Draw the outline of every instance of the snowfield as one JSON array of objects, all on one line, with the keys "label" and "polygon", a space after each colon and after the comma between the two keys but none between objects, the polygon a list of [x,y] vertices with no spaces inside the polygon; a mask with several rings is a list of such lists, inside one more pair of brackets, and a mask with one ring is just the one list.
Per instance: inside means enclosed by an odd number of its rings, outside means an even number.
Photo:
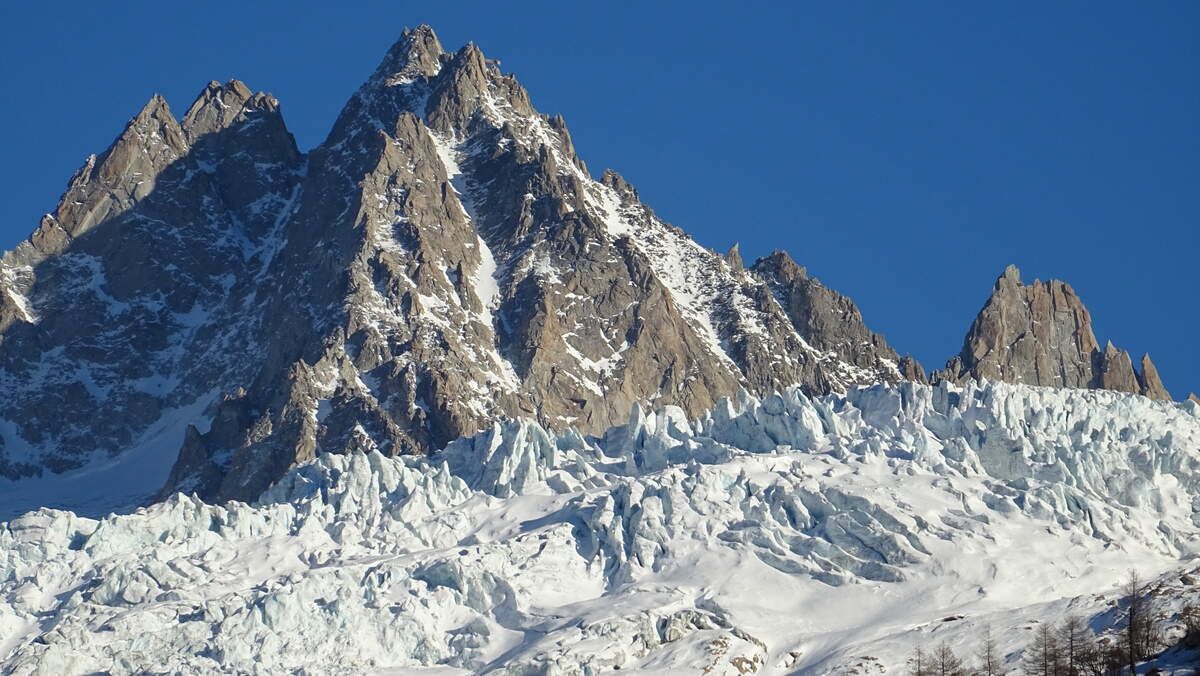
[{"label": "snowfield", "polygon": [[1200,405],[1153,402],[1140,396],[987,383],[960,388],[905,383],[810,399],[796,389],[760,400],[745,395],[692,422],[677,409],[633,410],[628,423],[597,438],[551,433],[526,420],[501,423],[430,458],[387,458],[377,452],[325,456],[293,470],[255,504],[208,505],[183,495],[132,513],[95,520],[45,508],[0,525],[0,671],[13,674],[156,673],[409,673],[587,674],[616,669],[646,673],[902,673],[912,648],[947,643],[969,658],[988,623],[1014,669],[1037,624],[1076,613],[1102,632],[1116,621],[1117,586],[1131,567],[1158,586],[1165,621],[1184,600],[1200,597],[1193,572],[1200,564]]}]

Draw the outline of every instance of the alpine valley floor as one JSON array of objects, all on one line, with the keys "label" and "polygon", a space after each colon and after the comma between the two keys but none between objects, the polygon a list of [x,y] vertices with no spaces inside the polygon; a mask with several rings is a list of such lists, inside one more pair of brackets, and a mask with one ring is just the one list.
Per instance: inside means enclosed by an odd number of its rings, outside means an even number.
[{"label": "alpine valley floor", "polygon": [[[645,673],[903,673],[912,648],[947,643],[969,658],[988,623],[1011,669],[1039,623],[1079,614],[1100,634],[1118,622],[1117,585],[1134,568],[1157,588],[1156,610],[1169,628],[1181,604],[1199,598],[1200,537],[1200,404],[1152,401],[1139,395],[989,383],[955,386],[902,383],[811,399],[795,389],[759,400],[745,395],[691,422],[675,407],[649,413],[635,406],[627,423],[596,437],[550,433],[531,421],[504,422],[426,458],[387,458],[376,451],[324,455],[289,472],[254,504],[212,505],[184,496],[100,521],[44,508],[0,525],[0,671],[12,674],[305,672],[583,674],[615,670]],[[1165,673],[1194,673],[1181,653]]]}]

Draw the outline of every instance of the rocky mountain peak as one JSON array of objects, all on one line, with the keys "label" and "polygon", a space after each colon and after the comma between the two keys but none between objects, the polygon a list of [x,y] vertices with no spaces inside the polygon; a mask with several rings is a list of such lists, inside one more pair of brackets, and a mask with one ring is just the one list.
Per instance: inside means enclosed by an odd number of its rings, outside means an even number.
[{"label": "rocky mountain peak", "polygon": [[1099,356],[1095,386],[1101,389],[1105,389],[1128,392],[1137,392],[1141,389],[1138,376],[1134,370],[1132,359],[1128,352],[1116,348],[1111,341],[1107,341],[1105,348]]},{"label": "rocky mountain peak", "polygon": [[262,92],[255,94],[241,81],[234,79],[225,84],[213,80],[205,87],[186,112],[182,121],[181,126],[189,142],[194,144],[200,137],[228,127],[251,111],[273,113],[278,110],[278,100]]},{"label": "rocky mountain peak", "polygon": [[1094,335],[1091,315],[1070,285],[1058,280],[1040,281],[1025,285],[1016,265],[1009,265],[996,281],[991,295],[969,329],[962,349],[936,377],[958,382],[974,378],[1056,387],[1106,389],[1143,394],[1153,398],[1170,399],[1148,357],[1142,360],[1142,372],[1136,371],[1129,353],[1107,342],[1102,351]]},{"label": "rocky mountain peak", "polygon": [[390,85],[402,84],[420,77],[431,77],[437,74],[441,68],[444,51],[436,35],[430,26],[423,24],[411,29],[406,28],[402,31],[400,39],[389,49],[376,71],[372,79],[385,82]]},{"label": "rocky mountain peak", "polygon": [[[297,208],[286,221],[287,245],[277,258],[281,313],[269,335],[296,336],[296,342],[272,340],[267,366],[247,390],[245,406],[263,412],[241,432],[190,434],[167,489],[187,487],[214,498],[251,498],[290,465],[324,451],[368,444],[390,453],[427,453],[500,417],[533,416],[549,426],[596,431],[626,419],[634,402],[678,405],[691,416],[745,387],[758,393],[800,382],[818,393],[902,377],[891,348],[839,345],[840,351],[812,346],[781,307],[769,281],[741,269],[656,218],[630,185],[613,171],[594,181],[576,154],[564,118],[536,112],[520,84],[470,43],[410,79],[391,77],[395,54],[351,98],[326,142],[312,152]],[[397,49],[407,59],[413,43],[433,39],[410,33]],[[252,429],[272,430],[256,438]]]},{"label": "rocky mountain peak", "polygon": [[79,236],[101,222],[126,210],[153,190],[158,173],[187,152],[188,142],[182,129],[174,117],[165,99],[156,93],[129,122],[123,131],[106,151],[98,156],[90,156],[72,178],[55,211],[45,216],[29,241],[35,251],[28,252],[35,258],[58,253],[64,250],[72,239]]},{"label": "rocky mountain peak", "polygon": [[451,57],[444,74],[438,78],[427,111],[427,117],[430,127],[442,133],[460,136],[470,134],[469,126],[476,113],[489,103],[492,97],[489,85],[489,72],[486,60],[479,48],[472,43],[468,43]]},{"label": "rocky mountain peak", "polygon": [[[235,83],[207,85],[180,125],[161,96],[153,96],[104,153],[89,158],[73,178],[54,213],[45,216],[31,238],[0,260],[0,304],[0,413],[0,476],[69,471],[112,454],[136,453],[147,425],[156,421],[182,434],[187,421],[171,417],[180,405],[202,408],[201,393],[233,387],[248,377],[262,341],[250,328],[262,319],[253,300],[281,237],[281,213],[295,197],[302,159],[273,99]],[[44,411],[103,411],[92,423],[47,421]]]},{"label": "rocky mountain peak", "polygon": [[1022,283],[1020,269],[1014,264],[1008,264],[1005,269],[997,281],[997,286],[1004,284],[1016,286],[1021,286]]},{"label": "rocky mountain peak", "polygon": [[454,54],[452,61],[465,77],[481,82],[486,79],[489,68],[489,61],[478,45],[470,40]]},{"label": "rocky mountain peak", "polygon": [[611,189],[619,196],[623,204],[639,203],[640,199],[636,188],[615,170],[606,168],[603,172],[600,180],[602,184]]},{"label": "rocky mountain peak", "polygon": [[795,262],[788,253],[782,250],[774,250],[771,254],[755,263],[755,268],[770,271],[771,275],[786,283],[793,283],[799,280],[805,280],[809,277],[806,268]]},{"label": "rocky mountain peak", "polygon": [[140,124],[163,125],[170,125],[176,121],[165,98],[154,92],[132,120],[129,126],[136,126]]},{"label": "rocky mountain peak", "polygon": [[1140,363],[1139,379],[1140,393],[1152,399],[1161,400],[1170,400],[1171,396],[1163,384],[1156,367],[1147,352],[1142,357]]}]

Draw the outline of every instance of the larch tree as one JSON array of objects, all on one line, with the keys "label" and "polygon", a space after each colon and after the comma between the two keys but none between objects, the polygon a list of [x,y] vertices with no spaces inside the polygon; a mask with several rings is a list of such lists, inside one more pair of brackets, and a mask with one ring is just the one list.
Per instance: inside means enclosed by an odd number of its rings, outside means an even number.
[{"label": "larch tree", "polygon": [[1159,647],[1161,640],[1154,616],[1148,587],[1135,570],[1130,570],[1122,591],[1126,601],[1126,623],[1121,642],[1125,655],[1127,666],[1132,674],[1136,674],[1136,664],[1152,656]]},{"label": "larch tree", "polygon": [[909,659],[910,664],[912,668],[911,672],[912,676],[930,676],[931,672],[931,667],[930,658],[924,651],[919,644],[915,648],[913,654]]},{"label": "larch tree", "polygon": [[931,664],[932,667],[931,672],[934,676],[966,676],[966,671],[962,662],[959,658],[947,644],[941,643],[932,655]]},{"label": "larch tree", "polygon": [[978,656],[978,671],[981,676],[1001,676],[1003,672],[1002,661],[994,638],[992,634],[991,625],[989,624],[983,627],[983,639]]},{"label": "larch tree", "polygon": [[1060,664],[1060,658],[1057,638],[1053,629],[1049,623],[1041,623],[1036,630],[1033,643],[1024,650],[1022,658],[1024,671],[1031,676],[1059,676]]},{"label": "larch tree", "polygon": [[1068,676],[1077,676],[1083,674],[1089,651],[1089,646],[1094,640],[1091,632],[1082,619],[1072,614],[1065,619],[1059,629],[1057,640],[1064,672]]}]

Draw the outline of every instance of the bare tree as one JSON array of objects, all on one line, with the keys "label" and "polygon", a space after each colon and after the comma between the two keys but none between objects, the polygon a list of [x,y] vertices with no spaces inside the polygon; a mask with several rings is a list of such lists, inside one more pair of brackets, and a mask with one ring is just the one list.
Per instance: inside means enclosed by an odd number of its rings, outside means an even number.
[{"label": "bare tree", "polygon": [[941,643],[932,655],[932,666],[931,673],[935,676],[966,676],[966,671],[962,662],[947,644]]},{"label": "bare tree", "polygon": [[1121,591],[1126,599],[1126,626],[1122,636],[1122,647],[1125,653],[1125,660],[1131,674],[1136,674],[1136,664],[1152,656],[1158,648],[1161,641],[1161,637],[1153,615],[1147,586],[1140,578],[1135,570],[1131,570]]},{"label": "bare tree", "polygon": [[1114,642],[1105,649],[1102,653],[1102,672],[1103,676],[1121,676],[1125,670],[1125,664],[1126,652],[1122,644],[1118,642]]},{"label": "bare tree", "polygon": [[1200,647],[1200,606],[1194,605],[1189,603],[1183,607],[1180,611],[1179,617],[1185,628],[1185,634],[1181,642],[1184,648],[1193,648]]},{"label": "bare tree", "polygon": [[1073,658],[1074,667],[1075,671],[1070,673],[1082,676],[1106,676],[1107,672],[1105,651],[1094,634],[1086,630],[1083,639],[1076,647]]},{"label": "bare tree", "polygon": [[1142,584],[1136,570],[1130,569],[1123,591],[1128,603],[1127,614],[1127,623],[1124,640],[1128,665],[1131,674],[1136,674],[1136,665],[1139,660],[1140,653],[1139,648],[1141,641],[1140,631],[1144,612],[1142,598],[1143,591]]},{"label": "bare tree", "polygon": [[1051,625],[1047,623],[1041,623],[1037,629],[1032,644],[1025,649],[1022,658],[1024,671],[1032,676],[1059,676],[1060,657],[1057,639]]},{"label": "bare tree", "polygon": [[912,676],[928,676],[932,675],[930,658],[923,650],[919,644],[915,648],[913,654],[909,659],[909,662],[912,667]]},{"label": "bare tree", "polygon": [[1003,668],[994,637],[992,636],[991,625],[989,624],[984,626],[983,631],[983,640],[978,657],[979,666],[978,671],[981,676],[1001,676],[1003,673]]},{"label": "bare tree", "polygon": [[1084,667],[1090,644],[1095,643],[1091,632],[1081,618],[1072,614],[1065,619],[1059,629],[1057,638],[1063,669],[1063,673],[1067,676],[1079,676],[1084,673]]}]

